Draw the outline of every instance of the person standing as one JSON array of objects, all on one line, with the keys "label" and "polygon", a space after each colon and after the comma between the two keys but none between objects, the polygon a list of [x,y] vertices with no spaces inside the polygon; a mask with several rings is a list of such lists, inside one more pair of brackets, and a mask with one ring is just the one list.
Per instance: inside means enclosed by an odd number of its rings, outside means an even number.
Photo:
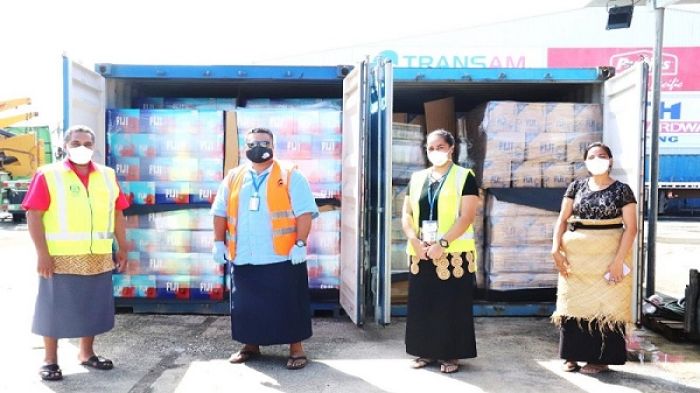
[{"label": "person standing", "polygon": [[[96,355],[93,347],[95,336],[110,330],[114,327],[114,305],[112,283],[112,272],[115,267],[121,272],[126,262],[125,222],[122,210],[128,207],[128,201],[119,188],[113,169],[92,162],[95,134],[87,126],[72,126],[64,135],[64,149],[69,153],[66,160],[38,168],[22,204],[27,213],[28,229],[37,253],[37,268],[40,278],[32,329],[33,333],[43,336],[45,352],[44,364],[39,371],[42,380],[54,381],[63,379],[57,356],[58,339],[80,337],[78,359],[82,365],[103,370],[113,369],[113,361]],[[118,247],[114,258],[113,253],[114,238]]]},{"label": "person standing", "polygon": [[[593,374],[609,370],[608,365],[620,365],[626,362],[625,325],[632,322],[632,303],[631,249],[637,234],[637,213],[636,200],[630,186],[610,177],[613,160],[611,149],[599,141],[588,146],[584,155],[585,164],[591,176],[573,181],[566,190],[553,235],[552,256],[559,274],[556,309],[551,319],[560,329],[560,357],[565,360],[564,370]],[[579,361],[588,362],[583,368],[578,365]]]},{"label": "person standing", "polygon": [[478,188],[473,171],[454,164],[451,158],[454,152],[455,140],[451,133],[442,129],[431,132],[427,137],[427,152],[431,167],[412,174],[407,195],[403,204],[402,226],[408,240],[407,253],[410,257],[410,269],[405,342],[407,353],[419,357],[413,360],[412,367],[421,368],[438,360],[442,373],[453,373],[459,370],[459,359],[477,357],[472,307],[477,255],[474,237],[473,224],[478,203]]},{"label": "person standing", "polygon": [[215,241],[213,252],[214,260],[220,263],[230,262],[232,283],[230,301],[232,338],[245,345],[228,359],[232,363],[242,363],[261,354],[259,346],[285,344],[290,344],[286,368],[299,370],[307,365],[307,359],[301,342],[312,335],[306,252],[306,242],[313,220],[319,213],[308,182],[300,172],[286,164],[274,159],[274,135],[268,128],[254,128],[246,136],[245,155],[251,162],[230,170],[219,187],[212,209]]}]

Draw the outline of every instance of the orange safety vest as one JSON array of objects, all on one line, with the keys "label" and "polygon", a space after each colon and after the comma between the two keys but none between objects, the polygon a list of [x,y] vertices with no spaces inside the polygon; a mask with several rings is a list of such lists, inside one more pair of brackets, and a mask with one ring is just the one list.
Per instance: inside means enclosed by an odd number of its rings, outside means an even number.
[{"label": "orange safety vest", "polygon": [[[281,164],[274,160],[267,184],[267,205],[272,221],[273,247],[276,254],[283,255],[288,255],[297,238],[296,227],[296,220],[292,208],[289,193],[289,183],[293,167]],[[236,248],[237,221],[240,190],[248,167],[242,165],[235,169],[231,176],[228,189],[229,195],[227,210],[227,228],[230,236],[228,240],[229,256],[232,261],[236,256]]]}]

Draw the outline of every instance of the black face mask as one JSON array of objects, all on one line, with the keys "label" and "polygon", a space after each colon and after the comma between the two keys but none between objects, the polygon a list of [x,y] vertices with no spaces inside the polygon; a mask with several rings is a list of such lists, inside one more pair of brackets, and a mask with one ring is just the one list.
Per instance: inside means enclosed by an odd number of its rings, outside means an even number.
[{"label": "black face mask", "polygon": [[256,147],[251,148],[246,151],[246,157],[251,161],[255,163],[262,163],[272,159],[273,155],[273,151],[271,148],[259,146],[254,146]]}]

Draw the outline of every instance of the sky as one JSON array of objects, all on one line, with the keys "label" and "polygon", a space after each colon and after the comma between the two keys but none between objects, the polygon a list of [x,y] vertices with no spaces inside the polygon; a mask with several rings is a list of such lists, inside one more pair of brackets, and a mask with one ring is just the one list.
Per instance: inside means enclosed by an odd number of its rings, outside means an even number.
[{"label": "sky", "polygon": [[274,64],[289,56],[378,43],[397,39],[458,30],[480,25],[580,8],[588,4],[589,0],[489,0],[484,2],[444,0],[424,2],[357,0],[343,3],[317,0],[278,1],[174,0],[124,0],[107,2],[103,0],[5,0],[2,5],[3,23],[3,40],[0,46],[0,100],[28,96],[33,100],[32,111],[38,111],[41,115],[28,124],[56,126],[61,121],[61,55],[65,54],[92,69],[95,63],[152,64]]}]

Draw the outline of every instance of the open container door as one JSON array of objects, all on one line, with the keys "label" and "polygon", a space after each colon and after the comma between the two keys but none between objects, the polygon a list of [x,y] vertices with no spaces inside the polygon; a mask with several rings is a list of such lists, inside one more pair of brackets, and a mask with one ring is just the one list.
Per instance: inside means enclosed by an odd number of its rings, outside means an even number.
[{"label": "open container door", "polygon": [[105,135],[105,78],[93,71],[79,64],[72,61],[67,57],[63,55],[63,129],[67,130],[71,125],[84,125],[90,127],[96,134],[94,161],[104,165],[106,155],[105,148],[106,144]]},{"label": "open container door", "polygon": [[611,148],[614,156],[614,162],[611,175],[616,179],[628,184],[635,193],[638,201],[638,234],[633,246],[633,278],[636,284],[633,289],[633,313],[636,323],[640,319],[643,292],[642,288],[644,275],[644,242],[644,221],[643,217],[644,193],[643,165],[644,161],[644,144],[646,120],[645,114],[647,99],[647,86],[649,67],[647,63],[638,63],[629,69],[605,82],[604,93],[604,127],[603,142]]},{"label": "open container door", "polygon": [[367,62],[365,61],[354,68],[345,78],[343,82],[342,157],[341,233],[341,256],[339,301],[341,306],[356,325],[364,325],[365,303],[365,263],[367,259],[365,253],[366,232],[365,213],[366,197],[365,192],[366,138],[368,126],[368,87]]},{"label": "open container door", "polygon": [[369,239],[370,243],[372,296],[375,322],[381,325],[389,324],[391,316],[391,263],[392,241],[392,152],[393,72],[392,63],[388,60],[380,58],[370,65],[370,125],[369,134],[370,142],[369,157],[370,189],[369,194],[372,199],[367,220],[371,229]]}]

